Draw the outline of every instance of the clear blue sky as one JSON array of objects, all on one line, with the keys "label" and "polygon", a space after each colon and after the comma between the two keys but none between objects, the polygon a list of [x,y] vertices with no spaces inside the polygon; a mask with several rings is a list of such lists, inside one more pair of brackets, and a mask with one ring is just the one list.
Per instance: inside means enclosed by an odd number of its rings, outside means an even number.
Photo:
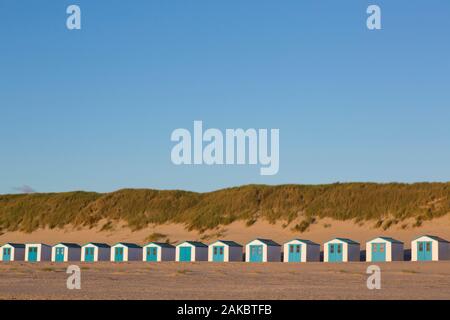
[{"label": "clear blue sky", "polygon": [[[283,184],[290,183],[314,184],[341,181],[405,182],[450,180],[450,4],[449,0],[411,1],[358,0],[348,1],[322,0],[299,1],[233,0],[208,1],[162,0],[129,1],[55,0],[50,1],[0,0],[0,193],[16,193],[19,187],[27,185],[40,192],[79,190],[110,191],[122,188],[154,188],[205,191],[249,183]],[[275,177],[259,176],[259,167],[174,166],[170,159],[171,148],[170,133],[177,128],[192,128],[193,120],[203,120],[206,127],[221,128],[280,128],[280,172]],[[373,32],[366,29],[366,9],[369,4],[381,5],[383,30]],[[77,3],[82,9],[82,31],[66,30],[66,6]]]}]

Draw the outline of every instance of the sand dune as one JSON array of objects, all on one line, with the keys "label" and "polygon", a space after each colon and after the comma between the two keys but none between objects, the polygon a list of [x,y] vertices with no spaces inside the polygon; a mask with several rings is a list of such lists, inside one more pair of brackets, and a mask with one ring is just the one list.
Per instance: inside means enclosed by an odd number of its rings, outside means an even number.
[{"label": "sand dune", "polygon": [[[359,224],[352,221],[337,221],[330,219],[319,220],[311,226],[309,230],[303,233],[296,232],[291,229],[294,223],[284,228],[281,223],[277,224],[271,224],[265,221],[259,221],[248,228],[243,222],[235,222],[227,226],[223,226],[215,230],[210,230],[201,234],[196,231],[187,231],[183,225],[172,224],[153,226],[133,232],[122,223],[118,223],[113,230],[100,232],[100,227],[89,229],[85,228],[77,229],[70,227],[62,229],[41,229],[32,233],[14,232],[5,233],[0,236],[0,243],[9,242],[43,242],[51,245],[60,242],[75,242],[80,244],[94,241],[98,242],[115,243],[121,241],[126,241],[141,244],[148,242],[149,235],[153,235],[152,240],[167,241],[174,243],[185,240],[199,240],[207,243],[219,239],[227,239],[236,241],[243,244],[257,237],[269,238],[282,243],[294,238],[305,238],[321,243],[337,236],[350,238],[363,243],[377,236],[390,236],[405,242],[405,247],[408,248],[410,241],[421,234],[431,234],[450,239],[450,215],[445,216],[431,221],[425,221],[420,228],[413,228],[411,221],[406,229],[401,228],[407,221],[402,222],[385,231],[383,229],[374,227],[375,221],[369,221]],[[155,234],[160,234],[159,238],[154,238]]]}]

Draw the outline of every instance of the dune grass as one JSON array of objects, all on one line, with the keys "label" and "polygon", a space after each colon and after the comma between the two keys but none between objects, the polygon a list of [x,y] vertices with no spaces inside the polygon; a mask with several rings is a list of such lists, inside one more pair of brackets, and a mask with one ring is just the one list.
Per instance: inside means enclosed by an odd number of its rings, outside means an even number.
[{"label": "dune grass", "polygon": [[347,220],[354,219],[358,222],[372,220],[381,228],[387,228],[408,218],[414,218],[418,227],[424,221],[450,213],[450,183],[385,184],[363,183],[337,183],[328,185],[287,185],[277,186],[251,185],[221,190],[208,193],[198,193],[182,191],[166,191],[135,189],[127,189],[105,194],[85,192],[15,195],[0,195],[0,232],[17,231],[31,232],[39,228],[60,228],[70,224],[77,226],[95,226],[102,218],[109,222],[103,228],[110,229],[115,221],[125,221],[132,230],[139,230],[151,224],[181,223],[191,230],[208,230],[240,220],[250,226],[259,219],[264,219],[272,223],[279,222],[290,223],[294,221],[302,221],[296,226],[300,230],[305,230],[318,218],[328,217],[339,220]]}]

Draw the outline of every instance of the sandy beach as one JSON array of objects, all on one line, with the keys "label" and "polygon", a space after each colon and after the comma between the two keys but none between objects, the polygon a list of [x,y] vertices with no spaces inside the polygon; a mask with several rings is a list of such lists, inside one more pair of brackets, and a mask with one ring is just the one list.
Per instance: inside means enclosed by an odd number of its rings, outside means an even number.
[{"label": "sandy beach", "polygon": [[168,299],[172,300],[223,299],[227,300],[266,299],[270,300],[287,299],[346,299],[382,300],[389,299],[450,299],[450,260],[449,262],[427,263],[398,262],[381,264],[382,286],[381,290],[368,290],[366,284],[368,276],[366,271],[369,264],[363,263],[331,264],[318,263],[306,264],[292,264],[274,263],[257,265],[241,263],[225,264],[199,263],[165,263],[159,264],[137,263],[114,264],[110,263],[78,264],[81,269],[81,290],[67,290],[66,285],[68,264],[41,263],[37,264],[14,263],[8,264],[0,264],[0,299]]},{"label": "sandy beach", "polygon": [[[382,290],[371,291],[366,288],[368,263],[327,264],[323,263],[293,264],[273,263],[259,265],[242,263],[224,264],[200,263],[164,263],[160,264],[138,263],[115,264],[106,262],[92,264],[72,263],[80,266],[82,273],[82,290],[71,291],[66,288],[66,269],[69,264],[58,264],[47,262],[32,264],[22,262],[10,263],[0,263],[0,299],[197,299],[270,299],[450,299],[450,261],[431,263],[415,263],[406,261],[380,264],[382,272]],[[410,248],[410,241],[420,235],[431,234],[450,239],[450,215],[426,222],[419,228],[404,228],[399,224],[385,231],[374,226],[372,221],[357,224],[352,221],[319,220],[306,232],[301,234],[294,232],[291,227],[260,221],[249,227],[240,222],[202,233],[186,230],[183,225],[171,225],[153,226],[134,232],[119,222],[113,230],[100,232],[99,227],[90,229],[68,227],[63,229],[41,230],[32,233],[12,232],[1,235],[0,242],[42,242],[52,245],[63,241],[83,244],[91,241],[113,243],[124,241],[142,244],[147,243],[149,235],[158,235],[160,241],[175,243],[186,240],[198,240],[209,243],[217,239],[230,239],[244,244],[257,237],[272,239],[280,243],[296,238],[310,239],[321,244],[336,236],[347,237],[360,242],[362,251],[366,241],[381,235],[394,237],[405,242],[405,249]]]}]

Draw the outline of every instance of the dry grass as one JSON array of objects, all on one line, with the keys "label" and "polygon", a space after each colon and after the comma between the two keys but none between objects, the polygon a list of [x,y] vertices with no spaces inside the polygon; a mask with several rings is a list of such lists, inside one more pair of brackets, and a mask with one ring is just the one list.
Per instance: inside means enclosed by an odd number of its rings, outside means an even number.
[{"label": "dry grass", "polygon": [[272,223],[279,222],[289,223],[301,217],[302,221],[297,226],[298,231],[305,231],[313,223],[313,219],[329,217],[338,220],[355,220],[361,223],[368,220],[375,220],[378,228],[388,228],[408,218],[415,218],[414,227],[420,227],[424,221],[450,213],[450,183],[389,184],[355,183],[342,184],[337,183],[329,185],[291,185],[275,186],[253,185],[227,189],[206,193],[198,193],[178,191],[136,190],[127,189],[105,194],[82,192],[16,195],[0,195],[0,232],[13,231],[31,232],[41,228],[62,228],[67,225],[84,226],[93,227],[102,220],[108,221],[102,228],[109,231],[119,220],[125,221],[132,230],[141,230],[150,224],[179,223],[184,224],[190,230],[208,230],[240,220],[252,225],[259,219],[264,219]]}]

